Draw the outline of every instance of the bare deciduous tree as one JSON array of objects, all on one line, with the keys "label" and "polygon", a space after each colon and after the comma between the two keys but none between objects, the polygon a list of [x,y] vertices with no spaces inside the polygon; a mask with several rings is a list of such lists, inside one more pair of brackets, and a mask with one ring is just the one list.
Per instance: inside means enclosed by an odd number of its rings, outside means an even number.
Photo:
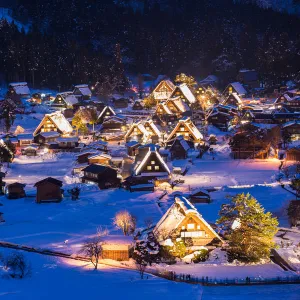
[{"label": "bare deciduous tree", "polygon": [[27,276],[31,276],[31,267],[30,263],[26,260],[25,256],[21,253],[13,253],[4,259],[4,265],[5,269],[9,270],[11,278],[19,278],[21,279]]},{"label": "bare deciduous tree", "polygon": [[103,241],[103,237],[107,235],[108,233],[107,229],[102,229],[102,227],[98,227],[97,230],[97,235],[93,238],[88,240],[82,245],[81,252],[85,254],[90,260],[94,267],[94,269],[97,269],[99,260],[102,255],[104,242]]},{"label": "bare deciduous tree", "polygon": [[121,211],[116,214],[114,219],[113,220],[113,224],[117,226],[118,228],[122,229],[123,233],[125,236],[134,233],[136,226],[136,218],[130,214],[127,210],[123,210],[125,211]]}]

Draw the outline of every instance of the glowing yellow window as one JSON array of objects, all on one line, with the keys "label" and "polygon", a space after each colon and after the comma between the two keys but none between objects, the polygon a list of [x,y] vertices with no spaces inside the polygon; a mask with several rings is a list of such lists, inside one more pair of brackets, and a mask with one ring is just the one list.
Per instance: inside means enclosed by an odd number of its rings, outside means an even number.
[{"label": "glowing yellow window", "polygon": [[187,228],[188,230],[192,230],[195,229],[195,224],[191,223],[189,224],[187,224]]},{"label": "glowing yellow window", "polygon": [[155,170],[159,170],[159,166],[155,166]]},{"label": "glowing yellow window", "polygon": [[150,171],[152,170],[152,167],[151,166],[147,166],[147,170]]},{"label": "glowing yellow window", "polygon": [[155,161],[151,161],[151,165],[154,165],[155,163]]}]

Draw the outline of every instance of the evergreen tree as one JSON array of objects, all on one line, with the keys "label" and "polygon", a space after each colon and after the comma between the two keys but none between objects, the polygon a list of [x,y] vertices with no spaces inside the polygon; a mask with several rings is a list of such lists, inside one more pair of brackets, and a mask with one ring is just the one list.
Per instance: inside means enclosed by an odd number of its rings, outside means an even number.
[{"label": "evergreen tree", "polygon": [[249,194],[239,194],[232,198],[230,203],[223,205],[221,211],[219,212],[220,218],[217,222],[221,227],[224,232],[224,236],[229,240],[229,253],[232,257],[232,258],[247,262],[257,262],[261,259],[269,259],[271,249],[275,247],[273,239],[277,231],[278,222],[276,218],[274,218],[270,212],[265,212],[264,208],[258,203],[256,199]]}]

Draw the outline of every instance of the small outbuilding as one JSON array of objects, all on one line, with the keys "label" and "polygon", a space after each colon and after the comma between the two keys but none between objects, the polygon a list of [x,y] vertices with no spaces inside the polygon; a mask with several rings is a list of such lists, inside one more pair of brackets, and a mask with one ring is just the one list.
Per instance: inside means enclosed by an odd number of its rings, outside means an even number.
[{"label": "small outbuilding", "polygon": [[184,136],[178,136],[178,137],[174,139],[172,144],[169,149],[169,151],[171,155],[171,159],[186,159],[187,157],[188,152],[191,148],[191,147],[188,142],[182,137]]},{"label": "small outbuilding", "polygon": [[131,254],[134,244],[133,238],[130,236],[124,236],[110,235],[103,238],[103,242],[102,247],[103,250],[102,255],[102,259],[110,259],[120,261],[128,261],[131,256]]},{"label": "small outbuilding", "polygon": [[84,183],[91,183],[98,184],[99,188],[101,189],[105,189],[113,187],[118,187],[120,184],[120,178],[118,178],[117,170],[111,167],[98,164],[91,164],[82,170],[84,174],[82,181]]},{"label": "small outbuilding", "polygon": [[211,201],[211,199],[208,191],[201,189],[197,189],[193,191],[192,191],[189,197],[190,202],[193,203],[210,203]]},{"label": "small outbuilding", "polygon": [[24,189],[26,185],[18,182],[14,182],[16,183],[9,184],[6,186],[5,193],[7,198],[10,199],[16,199],[23,198],[27,195],[26,194]]},{"label": "small outbuilding", "polygon": [[22,155],[29,156],[36,156],[37,154],[37,147],[32,145],[30,145],[22,149],[21,150]]},{"label": "small outbuilding", "polygon": [[62,185],[62,181],[56,179],[51,177],[48,177],[34,184],[36,185],[33,185],[37,188],[36,203],[60,202],[62,200],[63,196],[63,190],[61,189]]}]

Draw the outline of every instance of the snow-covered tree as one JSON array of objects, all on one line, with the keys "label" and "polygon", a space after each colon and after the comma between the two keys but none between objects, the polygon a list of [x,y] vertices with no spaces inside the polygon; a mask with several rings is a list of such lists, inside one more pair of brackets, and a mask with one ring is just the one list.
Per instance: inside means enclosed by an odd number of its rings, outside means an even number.
[{"label": "snow-covered tree", "polygon": [[113,220],[113,224],[117,227],[121,229],[122,229],[124,236],[129,235],[134,233],[136,226],[136,218],[132,215],[126,210],[121,211],[117,212]]},{"label": "snow-covered tree", "polygon": [[262,259],[269,259],[270,255],[271,249],[275,247],[274,237],[278,229],[277,230],[278,223],[277,218],[274,218],[270,212],[265,212],[264,208],[258,203],[256,199],[249,194],[238,194],[232,198],[230,204],[224,204],[219,213],[220,217],[217,222],[220,226],[224,233],[225,238],[229,240],[229,248],[228,250],[232,257],[247,262],[256,262]]},{"label": "snow-covered tree", "polygon": [[183,73],[179,73],[181,74],[176,75],[175,82],[178,83],[185,83],[190,87],[192,87],[196,85],[197,83],[194,77],[192,76],[187,75]]}]

